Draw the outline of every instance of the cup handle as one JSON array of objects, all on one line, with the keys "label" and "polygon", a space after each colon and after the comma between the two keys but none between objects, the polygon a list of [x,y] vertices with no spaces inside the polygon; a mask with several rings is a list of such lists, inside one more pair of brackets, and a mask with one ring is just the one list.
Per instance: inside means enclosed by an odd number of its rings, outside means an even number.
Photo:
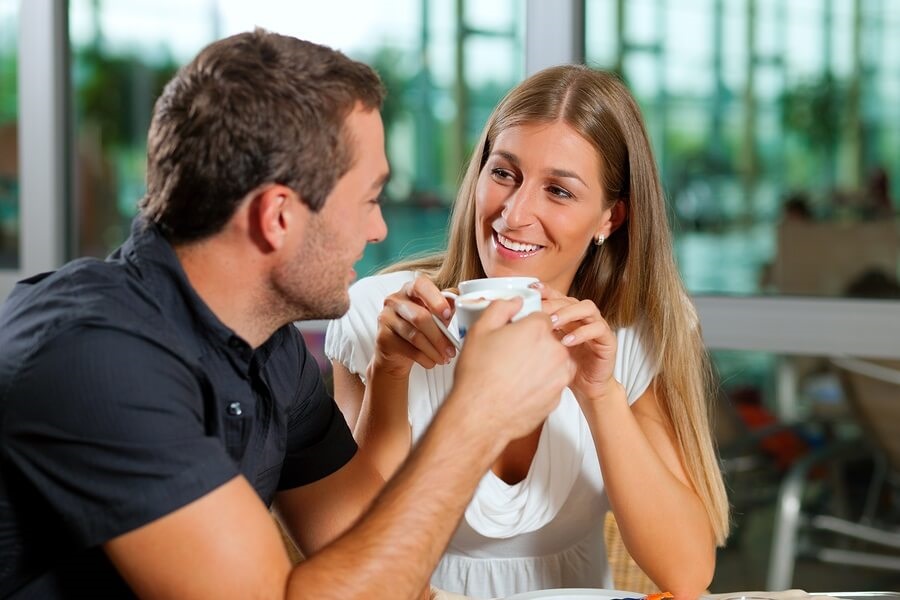
[{"label": "cup handle", "polygon": [[437,316],[432,313],[431,316],[433,321],[456,349],[457,351],[461,351],[461,342],[444,324]]},{"label": "cup handle", "polygon": [[[450,331],[436,315],[432,314],[432,320],[458,351],[461,351],[461,342],[459,338]],[[441,294],[446,298],[453,301],[454,307],[460,295],[448,290],[442,290]]]}]

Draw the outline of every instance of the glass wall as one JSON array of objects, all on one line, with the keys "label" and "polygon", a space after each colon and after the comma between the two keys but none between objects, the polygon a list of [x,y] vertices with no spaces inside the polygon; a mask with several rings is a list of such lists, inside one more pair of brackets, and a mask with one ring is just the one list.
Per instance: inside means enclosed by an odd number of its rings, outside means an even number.
[{"label": "glass wall", "polygon": [[900,190],[900,4],[882,0],[679,0],[586,0],[586,53],[588,64],[617,71],[633,90],[643,108],[672,207],[678,259],[689,288],[697,293],[900,297],[898,274]]},{"label": "glass wall", "polygon": [[0,0],[0,269],[19,269],[19,240],[18,157],[17,115],[18,92],[17,69],[18,53],[18,0]]},{"label": "glass wall", "polygon": [[524,74],[521,47],[524,0],[506,0],[485,4],[459,0],[392,0],[386,4],[338,0],[316,5],[265,0],[248,3],[238,0],[210,0],[185,4],[176,0],[69,0],[76,141],[74,155],[76,255],[104,255],[124,239],[138,200],[143,193],[146,134],[153,103],[165,81],[201,48],[212,40],[257,26],[327,44],[377,68],[389,92],[383,112],[386,127],[388,155],[393,171],[383,210],[391,233],[385,243],[369,247],[358,272],[363,275],[402,256],[437,248],[443,244],[448,213],[464,159],[494,104]]}]

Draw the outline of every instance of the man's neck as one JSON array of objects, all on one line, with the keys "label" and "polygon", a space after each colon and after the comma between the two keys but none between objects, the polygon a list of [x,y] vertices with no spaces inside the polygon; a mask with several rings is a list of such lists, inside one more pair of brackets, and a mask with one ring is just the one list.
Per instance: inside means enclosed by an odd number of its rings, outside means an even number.
[{"label": "man's neck", "polygon": [[277,327],[273,319],[261,319],[259,313],[261,308],[267,305],[259,270],[247,257],[253,255],[225,241],[213,239],[174,247],[175,252],[192,287],[217,318],[254,348],[258,347],[273,334]]}]

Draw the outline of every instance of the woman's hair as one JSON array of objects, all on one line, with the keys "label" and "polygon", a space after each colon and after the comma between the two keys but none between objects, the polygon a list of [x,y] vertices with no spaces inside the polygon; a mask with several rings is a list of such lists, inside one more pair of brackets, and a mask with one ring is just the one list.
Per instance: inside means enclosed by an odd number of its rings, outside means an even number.
[{"label": "woman's hair", "polygon": [[601,163],[600,175],[608,207],[621,200],[627,208],[627,220],[600,247],[591,244],[568,293],[579,299],[592,299],[613,328],[630,326],[639,328],[644,343],[659,366],[654,386],[673,429],[688,478],[704,504],[718,544],[723,544],[729,529],[728,502],[710,430],[708,414],[713,392],[711,367],[700,333],[698,318],[675,265],[663,191],[640,111],[625,85],[613,75],[578,65],[550,67],[526,79],[506,95],[489,118],[466,170],[452,214],[447,252],[394,265],[388,271],[417,270],[431,277],[440,288],[454,287],[461,281],[485,276],[476,247],[475,220],[475,194],[477,179],[488,158],[493,142],[502,131],[520,125],[563,121],[595,147]]}]

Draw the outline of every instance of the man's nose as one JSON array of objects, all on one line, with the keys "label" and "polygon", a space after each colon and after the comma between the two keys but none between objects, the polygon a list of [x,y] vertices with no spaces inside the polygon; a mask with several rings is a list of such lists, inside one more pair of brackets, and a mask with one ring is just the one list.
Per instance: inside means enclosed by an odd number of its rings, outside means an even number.
[{"label": "man's nose", "polygon": [[377,210],[373,212],[373,214],[369,224],[367,241],[370,243],[377,243],[382,241],[386,238],[387,232],[387,226],[383,216],[381,207],[379,206]]}]

